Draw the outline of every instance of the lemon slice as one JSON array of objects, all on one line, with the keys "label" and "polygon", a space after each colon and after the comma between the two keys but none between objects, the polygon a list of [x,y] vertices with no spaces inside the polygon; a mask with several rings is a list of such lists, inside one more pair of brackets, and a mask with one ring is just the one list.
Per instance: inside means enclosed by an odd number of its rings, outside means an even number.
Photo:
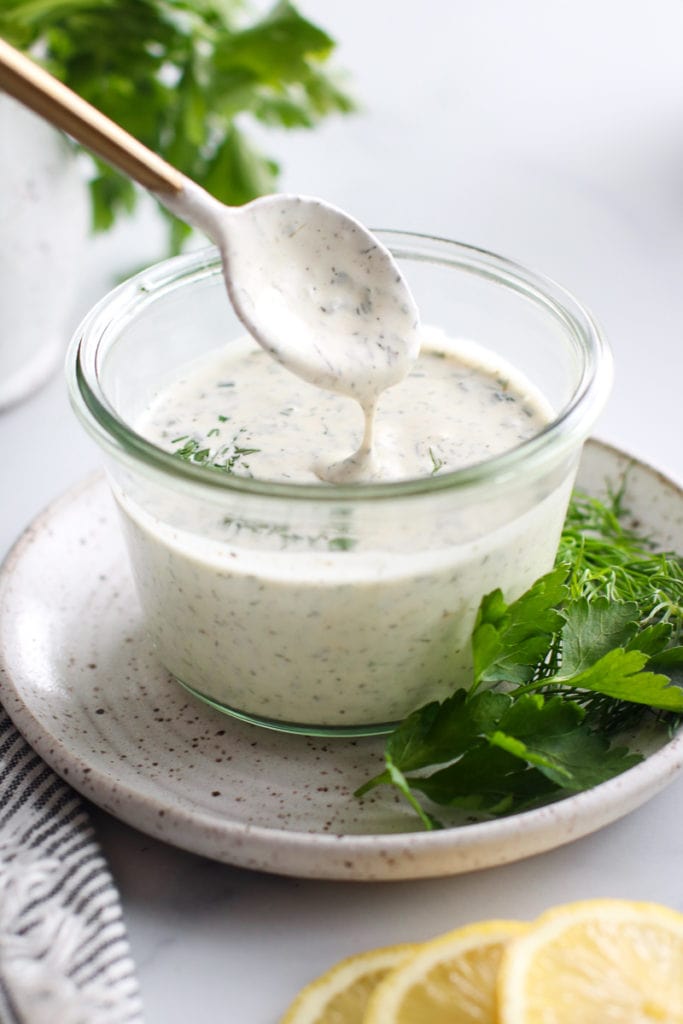
[{"label": "lemon slice", "polygon": [[504,944],[529,927],[521,922],[495,920],[476,923],[453,931],[421,945],[418,950],[388,975],[377,987],[368,1004],[363,1024],[496,1024],[496,978]]},{"label": "lemon slice", "polygon": [[657,904],[602,899],[582,901],[557,907],[541,915],[528,931],[509,945],[502,958],[499,979],[499,1024],[606,1024],[683,1024],[683,915]]},{"label": "lemon slice", "polygon": [[402,944],[368,951],[343,960],[317,979],[301,990],[281,1020],[281,1024],[362,1024],[368,1000],[378,983],[393,969],[418,949],[418,945]]}]

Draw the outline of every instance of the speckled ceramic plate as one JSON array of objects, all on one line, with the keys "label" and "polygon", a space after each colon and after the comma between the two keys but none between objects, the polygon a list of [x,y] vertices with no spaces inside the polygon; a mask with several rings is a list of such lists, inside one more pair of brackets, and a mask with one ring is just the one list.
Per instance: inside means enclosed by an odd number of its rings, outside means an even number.
[{"label": "speckled ceramic plate", "polygon": [[[352,791],[381,766],[382,739],[316,740],[267,731],[231,719],[194,700],[159,667],[144,633],[114,510],[104,479],[91,478],[49,507],[30,527],[7,558],[0,579],[0,698],[19,728],[47,762],[85,796],[128,823],[160,839],[198,853],[244,867],[311,878],[394,879],[447,875],[507,862],[564,844],[599,828],[637,807],[671,781],[683,765],[683,735],[669,741],[643,733],[634,739],[647,758],[635,768],[594,789],[534,811],[494,821],[460,823],[437,833],[417,832],[414,817],[391,793],[378,790],[361,804]],[[636,461],[629,474],[628,503],[634,514],[665,546],[683,550],[683,491],[659,473]],[[582,460],[580,484],[595,494],[607,478],[616,482],[631,460],[624,454],[591,441]]]}]

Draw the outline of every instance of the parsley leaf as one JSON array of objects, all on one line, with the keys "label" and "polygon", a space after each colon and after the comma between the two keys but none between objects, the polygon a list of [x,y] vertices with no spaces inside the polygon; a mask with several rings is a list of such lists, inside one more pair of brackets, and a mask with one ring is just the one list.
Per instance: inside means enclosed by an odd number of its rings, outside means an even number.
[{"label": "parsley leaf", "polygon": [[669,676],[641,670],[649,660],[647,654],[636,650],[627,651],[617,648],[610,651],[583,671],[565,680],[573,687],[602,694],[619,700],[635,702],[659,709],[675,712],[683,712],[683,689],[671,684]]},{"label": "parsley leaf", "polygon": [[[414,712],[388,737],[385,753],[386,771],[365,783],[356,793],[360,797],[376,786],[391,780],[396,783],[398,775],[442,762],[448,762],[463,754],[481,737],[495,728],[505,710],[509,707],[510,698],[504,694],[485,691],[470,699],[463,688],[441,703],[432,702]],[[402,776],[399,788],[407,795],[410,786]]]},{"label": "parsley leaf", "polygon": [[568,594],[564,581],[568,572],[562,566],[538,580],[521,598],[509,605],[505,601],[501,591],[497,590],[484,597],[481,603],[472,638],[475,689],[481,682],[494,682],[505,681],[524,682],[532,678],[540,659],[548,649],[549,640],[561,626],[562,620],[556,606],[562,603]]},{"label": "parsley leaf", "polygon": [[579,598],[568,605],[563,612],[564,623],[562,627],[562,666],[554,679],[566,679],[588,668],[614,648],[624,646],[632,641],[637,631],[638,608],[635,602],[615,603],[601,597],[589,603],[586,598]]},{"label": "parsley leaf", "polygon": [[[485,741],[479,740],[454,764],[423,779],[411,779],[412,786],[426,796],[434,803],[462,810],[500,815],[518,811],[545,800],[554,793],[555,787],[540,771],[520,765],[519,759],[503,749],[492,747]],[[430,815],[426,821],[433,822]]]},{"label": "parsley leaf", "polygon": [[463,753],[474,739],[493,729],[511,700],[505,694],[486,691],[468,700],[465,690],[459,690],[441,704],[435,702],[414,713],[388,738],[387,749],[393,761],[405,771],[415,770],[426,765],[449,761],[457,754]]},{"label": "parsley leaf", "polygon": [[558,787],[574,792],[595,786],[617,775],[641,761],[640,755],[629,753],[625,748],[619,747],[610,749],[608,741],[595,732],[580,727],[564,733],[543,735],[525,742],[498,732],[491,738],[491,742],[523,761],[536,766],[547,779]]}]

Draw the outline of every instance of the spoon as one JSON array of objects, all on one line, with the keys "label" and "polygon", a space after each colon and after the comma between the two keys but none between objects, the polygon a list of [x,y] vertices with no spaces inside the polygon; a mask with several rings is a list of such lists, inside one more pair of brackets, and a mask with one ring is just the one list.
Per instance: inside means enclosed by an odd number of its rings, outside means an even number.
[{"label": "spoon", "polygon": [[175,215],[206,234],[220,250],[227,291],[237,315],[260,345],[286,368],[312,384],[356,398],[368,415],[381,391],[405,377],[419,351],[417,306],[392,256],[367,229],[349,215],[322,200],[294,195],[269,195],[240,207],[227,207],[158,156],[28,58],[0,39],[0,87],[155,195]]}]

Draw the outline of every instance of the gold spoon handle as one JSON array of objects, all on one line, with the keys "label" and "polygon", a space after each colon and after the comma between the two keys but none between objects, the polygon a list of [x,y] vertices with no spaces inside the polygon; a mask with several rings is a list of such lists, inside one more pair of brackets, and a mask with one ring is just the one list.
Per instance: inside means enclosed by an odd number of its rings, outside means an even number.
[{"label": "gold spoon handle", "polygon": [[64,130],[77,141],[147,189],[156,193],[177,195],[183,191],[186,180],[182,174],[46,71],[0,38],[0,88],[54,125]]}]

